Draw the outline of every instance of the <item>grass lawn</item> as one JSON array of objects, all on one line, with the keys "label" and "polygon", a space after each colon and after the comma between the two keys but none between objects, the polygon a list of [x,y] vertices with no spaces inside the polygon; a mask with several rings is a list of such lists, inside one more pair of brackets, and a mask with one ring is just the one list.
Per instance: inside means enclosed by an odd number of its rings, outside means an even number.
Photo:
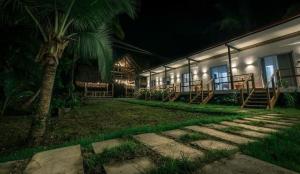
[{"label": "grass lawn", "polygon": [[45,143],[43,147],[27,148],[24,144],[31,124],[30,117],[12,117],[14,118],[5,117],[1,118],[0,127],[0,139],[5,141],[0,142],[1,151],[0,156],[0,162],[4,161],[27,158],[37,152],[48,149],[66,146],[76,144],[80,144],[84,147],[90,146],[91,142],[101,141],[107,139],[130,136],[134,134],[150,132],[157,132],[174,129],[190,125],[201,124],[216,123],[225,120],[230,120],[245,117],[246,113],[239,113],[238,106],[225,113],[219,110],[211,112],[212,108],[208,108],[198,105],[181,104],[170,103],[169,108],[166,103],[161,107],[153,106],[154,103],[158,104],[162,102],[152,102],[150,106],[143,104],[110,99],[106,99],[93,104],[85,105],[74,109],[70,112],[58,118],[51,118],[50,121],[51,122],[45,138]]},{"label": "grass lawn", "polygon": [[[300,153],[300,123],[290,128],[282,131],[278,133],[273,134],[265,139],[242,147],[241,149],[243,153],[254,157],[283,167],[295,171],[300,172],[300,157],[299,159]],[[300,118],[300,110],[294,109],[276,109],[274,110],[283,113],[287,113],[291,116]]]},{"label": "grass lawn", "polygon": [[[159,167],[149,173],[182,173],[191,172],[203,165],[214,160],[230,155],[235,152],[219,151],[211,152],[203,159],[193,162],[182,160],[173,160],[157,157],[153,152],[137,143],[133,141],[130,141],[124,145],[107,151],[100,155],[92,154],[91,143],[108,139],[117,138],[123,138],[131,140],[131,135],[150,132],[160,132],[168,130],[180,128],[191,125],[200,125],[242,118],[267,113],[282,113],[291,116],[299,116],[299,110],[295,109],[286,109],[280,108],[273,111],[259,110],[240,110],[239,106],[205,105],[192,105],[184,103],[171,102],[165,103],[158,101],[145,101],[130,99],[106,99],[93,104],[85,105],[74,109],[70,112],[58,118],[51,118],[51,123],[46,135],[46,141],[44,146],[31,148],[23,146],[28,133],[30,124],[29,117],[5,117],[1,118],[0,127],[0,139],[5,141],[0,141],[1,150],[0,157],[0,162],[30,158],[34,154],[38,152],[50,149],[72,145],[80,144],[82,148],[84,156],[84,164],[87,173],[101,173],[103,169],[100,164],[113,161],[118,161],[140,156],[150,156],[154,158]],[[243,152],[255,157],[296,171],[300,171],[298,165],[300,162],[298,158],[300,154],[300,124],[281,133],[275,134],[265,140],[242,147]],[[183,143],[205,138],[205,135],[195,133],[190,135],[180,137],[179,141]],[[223,131],[233,132],[240,130],[237,127],[231,127]]]}]

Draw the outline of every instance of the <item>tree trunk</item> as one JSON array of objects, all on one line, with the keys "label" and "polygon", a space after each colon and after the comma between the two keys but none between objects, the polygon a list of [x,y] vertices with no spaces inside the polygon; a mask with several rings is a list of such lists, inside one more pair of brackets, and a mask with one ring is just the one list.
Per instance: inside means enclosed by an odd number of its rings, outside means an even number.
[{"label": "tree trunk", "polygon": [[4,114],[10,99],[10,96],[6,97],[6,98],[3,105],[1,112],[1,116],[5,115]]},{"label": "tree trunk", "polygon": [[32,106],[31,105],[38,97],[40,93],[40,88],[30,99],[21,106],[21,108],[25,110],[26,109],[30,107],[28,106]]},{"label": "tree trunk", "polygon": [[47,119],[49,114],[49,110],[52,96],[52,92],[54,84],[56,73],[57,67],[57,63],[53,62],[49,63],[49,62],[45,65],[44,70],[44,72],[42,82],[40,94],[40,97],[37,108],[37,111],[33,119],[30,135],[29,140],[29,145],[32,146],[37,146],[41,144],[46,130]]}]

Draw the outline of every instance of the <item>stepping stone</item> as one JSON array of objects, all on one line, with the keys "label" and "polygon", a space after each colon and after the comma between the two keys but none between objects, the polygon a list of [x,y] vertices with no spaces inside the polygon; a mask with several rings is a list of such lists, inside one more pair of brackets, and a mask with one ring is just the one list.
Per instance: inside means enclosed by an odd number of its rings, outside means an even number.
[{"label": "stepping stone", "polygon": [[240,123],[246,123],[246,124],[251,122],[252,121],[244,120],[233,120],[233,122]]},{"label": "stepping stone", "polygon": [[222,129],[229,128],[229,126],[227,126],[219,124],[207,124],[209,125],[204,125],[210,128],[218,129]]},{"label": "stepping stone", "polygon": [[213,140],[198,140],[200,141],[195,141],[190,144],[192,144],[197,146],[206,150],[233,150],[238,149],[238,147],[233,145],[228,144],[226,143]]},{"label": "stepping stone", "polygon": [[247,138],[231,134],[222,132],[222,131],[215,130],[210,128],[197,126],[189,126],[184,128],[197,132],[200,132],[211,136],[219,138],[223,140],[231,142],[237,144],[246,144],[254,141],[254,140]]},{"label": "stepping stone", "polygon": [[111,139],[113,140],[108,140],[100,142],[92,143],[92,146],[95,153],[98,154],[102,153],[104,150],[113,148],[121,145],[124,142],[120,139]]},{"label": "stepping stone", "polygon": [[144,144],[148,146],[153,147],[165,144],[169,144],[174,142],[174,140],[161,136],[158,135],[154,133],[147,133],[145,134],[135,135],[134,138],[135,139],[138,141],[143,143]]},{"label": "stepping stone", "polygon": [[237,123],[224,121],[220,123],[222,123],[222,124],[230,126],[236,126],[251,130],[265,133],[271,133],[276,132],[278,131],[274,129],[261,127],[249,125]]},{"label": "stepping stone", "polygon": [[297,173],[281,167],[272,164],[246,155],[240,154],[236,154],[231,158],[222,159],[206,165],[195,174],[297,174]]},{"label": "stepping stone", "polygon": [[272,114],[267,114],[265,115],[272,116],[282,116],[284,114],[278,114],[274,113]]},{"label": "stepping stone", "polygon": [[25,174],[79,174],[83,174],[83,161],[81,153],[80,145],[75,145],[77,146],[73,146],[62,148],[56,149],[38,153],[34,155],[24,171]]},{"label": "stepping stone", "polygon": [[105,171],[106,171],[106,174],[138,174],[145,173],[155,167],[154,163],[148,158],[144,157],[140,158],[138,158],[120,163],[115,164],[111,164],[105,165],[103,166]]},{"label": "stepping stone", "polygon": [[300,121],[300,117],[289,116],[285,115],[274,115],[276,116],[268,115],[264,115],[264,117],[270,117],[282,119],[294,120],[295,121]]},{"label": "stepping stone", "polygon": [[17,161],[9,161],[11,162],[0,163],[0,174],[11,174],[14,167]]},{"label": "stepping stone", "polygon": [[[274,116],[266,115],[262,115],[260,116],[255,116],[258,117],[267,118],[274,119],[278,119],[282,117]],[[253,118],[254,118],[254,117],[253,116]]]},{"label": "stepping stone", "polygon": [[184,130],[178,129],[174,129],[176,130],[173,130],[162,132],[163,134],[173,138],[178,139],[183,136],[191,133]]},{"label": "stepping stone", "polygon": [[281,125],[287,126],[291,126],[294,124],[290,123],[275,121],[261,119],[249,118],[244,118],[247,120],[251,121],[255,121],[269,123]]},{"label": "stepping stone", "polygon": [[289,127],[287,126],[280,125],[272,124],[264,124],[264,127],[275,129],[284,129]]},{"label": "stepping stone", "polygon": [[268,136],[268,134],[266,134],[254,131],[244,130],[242,130],[235,133],[246,136],[253,138],[264,138]]},{"label": "stepping stone", "polygon": [[183,157],[193,159],[204,156],[203,152],[193,148],[186,145],[184,145],[173,140],[153,133],[148,133],[146,134],[142,134],[134,136],[135,139],[140,142],[152,149],[152,150],[165,157],[169,157],[173,159],[182,159]]},{"label": "stepping stone", "polygon": [[[272,124],[266,124],[266,123],[262,126],[265,127],[269,128],[278,129],[287,128],[287,126]],[[240,123],[241,123],[249,124],[254,121],[244,120],[233,120],[233,122]]]},{"label": "stepping stone", "polygon": [[272,116],[261,116],[259,117],[254,117],[252,118],[258,119],[262,119],[272,121],[276,121],[281,122],[279,121],[290,123],[299,124],[300,122],[300,120],[296,119],[292,119],[284,117],[279,118],[281,117],[271,118],[270,117]]}]

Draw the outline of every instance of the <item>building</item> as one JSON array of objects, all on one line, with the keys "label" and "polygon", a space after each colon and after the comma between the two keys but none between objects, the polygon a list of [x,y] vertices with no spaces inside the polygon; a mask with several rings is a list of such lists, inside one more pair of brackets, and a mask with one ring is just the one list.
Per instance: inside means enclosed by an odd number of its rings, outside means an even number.
[{"label": "building", "polygon": [[104,98],[109,97],[133,97],[135,89],[136,84],[136,80],[138,76],[138,72],[140,72],[140,68],[137,64],[128,53],[116,59],[112,68],[111,74],[111,78],[110,82],[103,82],[97,67],[89,65],[79,65],[77,69],[78,69],[76,76],[75,84],[79,88],[83,89],[82,93],[84,97]]},{"label": "building", "polygon": [[171,62],[144,71],[139,75],[147,79],[147,87],[150,91],[157,90],[163,90],[168,94],[164,96],[163,100],[175,100],[183,95],[188,95],[190,103],[207,103],[215,94],[235,92],[240,92],[242,107],[261,107],[272,108],[275,104],[280,92],[295,91],[300,89],[300,16],[296,16],[241,36],[213,46],[182,58],[177,59]]}]

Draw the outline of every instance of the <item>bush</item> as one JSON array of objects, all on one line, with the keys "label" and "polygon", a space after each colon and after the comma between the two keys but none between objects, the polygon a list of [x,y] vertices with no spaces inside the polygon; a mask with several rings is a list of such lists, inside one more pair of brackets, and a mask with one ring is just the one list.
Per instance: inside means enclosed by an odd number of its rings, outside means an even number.
[{"label": "bush", "polygon": [[239,105],[239,100],[238,93],[230,93],[232,94],[216,95],[211,102],[217,104],[233,105]]},{"label": "bush", "polygon": [[278,101],[278,105],[284,107],[300,107],[300,95],[299,93],[295,91],[296,92],[290,93],[284,93],[279,97]]}]

